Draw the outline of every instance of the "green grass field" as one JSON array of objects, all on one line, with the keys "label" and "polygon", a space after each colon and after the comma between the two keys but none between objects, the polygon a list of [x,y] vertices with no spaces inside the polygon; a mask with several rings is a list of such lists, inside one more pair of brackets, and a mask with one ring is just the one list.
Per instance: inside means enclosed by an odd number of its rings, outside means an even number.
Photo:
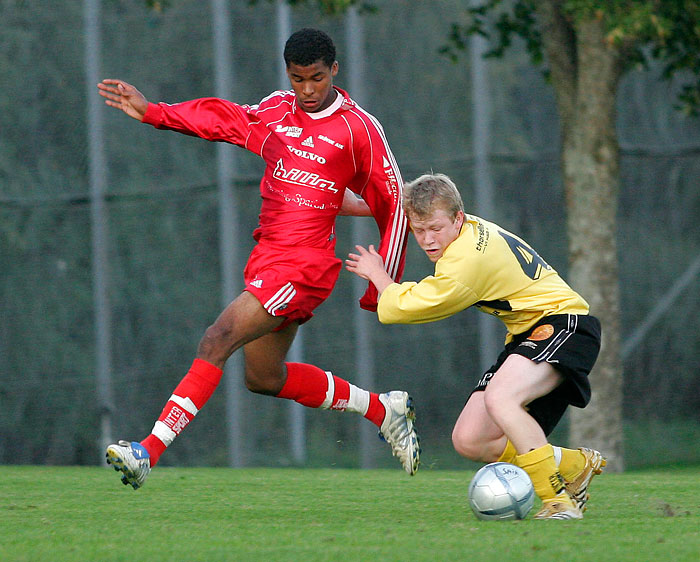
[{"label": "green grass field", "polygon": [[138,491],[122,486],[112,469],[96,467],[32,467],[2,466],[0,470],[0,561],[24,561],[212,561],[415,560],[444,561],[539,560],[636,561],[696,561],[700,559],[700,466],[602,475],[594,479],[590,504],[583,521],[537,521],[530,519],[513,522],[486,522],[475,520],[464,497],[474,471],[421,471],[412,479],[399,470],[164,468],[153,471],[145,487]]}]

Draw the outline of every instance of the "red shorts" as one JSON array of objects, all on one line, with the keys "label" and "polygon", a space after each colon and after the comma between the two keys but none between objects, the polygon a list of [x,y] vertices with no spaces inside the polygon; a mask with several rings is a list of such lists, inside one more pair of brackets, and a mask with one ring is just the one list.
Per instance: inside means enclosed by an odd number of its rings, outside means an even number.
[{"label": "red shorts", "polygon": [[294,321],[301,323],[308,321],[313,315],[312,311],[322,303],[330,295],[339,275],[343,262],[336,257],[333,251],[299,247],[287,247],[271,245],[267,243],[259,243],[252,251],[244,271],[245,289],[257,298],[269,314],[287,318],[277,329],[281,329]]}]

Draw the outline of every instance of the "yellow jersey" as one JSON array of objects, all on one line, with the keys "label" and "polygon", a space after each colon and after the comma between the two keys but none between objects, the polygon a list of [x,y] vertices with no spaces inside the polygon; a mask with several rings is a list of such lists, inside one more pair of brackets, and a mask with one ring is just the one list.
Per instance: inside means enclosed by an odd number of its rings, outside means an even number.
[{"label": "yellow jersey", "polygon": [[377,312],[380,322],[388,324],[398,323],[409,324],[432,322],[446,318],[473,305],[484,312],[499,317],[508,329],[507,342],[515,335],[526,331],[545,316],[557,314],[589,314],[589,304],[567,284],[552,267],[548,264],[523,240],[495,224],[472,215],[465,215],[465,220],[459,235],[446,249],[435,265],[435,273],[418,282],[393,283],[384,290],[379,300]]}]

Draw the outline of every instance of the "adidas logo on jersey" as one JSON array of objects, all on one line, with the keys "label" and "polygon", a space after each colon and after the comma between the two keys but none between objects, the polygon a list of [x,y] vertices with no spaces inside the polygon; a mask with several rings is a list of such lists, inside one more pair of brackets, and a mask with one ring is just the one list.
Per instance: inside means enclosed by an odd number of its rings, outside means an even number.
[{"label": "adidas logo on jersey", "polygon": [[255,287],[257,288],[261,288],[263,283],[263,280],[261,279],[254,279],[250,284]]},{"label": "adidas logo on jersey", "polygon": [[313,138],[314,137],[310,136],[305,139],[305,140],[301,142],[301,145],[304,146],[313,148],[314,146]]}]

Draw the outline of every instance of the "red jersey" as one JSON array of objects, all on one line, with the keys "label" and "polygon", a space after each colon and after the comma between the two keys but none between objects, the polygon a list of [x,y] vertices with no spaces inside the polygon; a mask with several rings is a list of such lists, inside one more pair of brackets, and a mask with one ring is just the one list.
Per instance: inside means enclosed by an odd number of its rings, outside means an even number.
[{"label": "red jersey", "polygon": [[[258,228],[254,232],[254,240],[286,246],[301,246],[321,249],[318,259],[327,259],[327,250],[335,248],[335,219],[340,209],[346,187],[362,197],[368,205],[379,228],[381,239],[378,250],[384,261],[387,272],[396,281],[400,281],[404,266],[408,225],[401,203],[402,178],[380,122],[350,99],[346,92],[336,87],[340,97],[329,109],[311,115],[298,107],[293,91],[275,91],[256,105],[241,105],[219,98],[203,98],[176,104],[150,103],[143,120],[157,128],[168,129],[214,141],[223,141],[240,146],[262,157],[267,165],[260,186],[262,202]],[[377,292],[371,282],[359,305],[369,310],[376,310]]]}]

